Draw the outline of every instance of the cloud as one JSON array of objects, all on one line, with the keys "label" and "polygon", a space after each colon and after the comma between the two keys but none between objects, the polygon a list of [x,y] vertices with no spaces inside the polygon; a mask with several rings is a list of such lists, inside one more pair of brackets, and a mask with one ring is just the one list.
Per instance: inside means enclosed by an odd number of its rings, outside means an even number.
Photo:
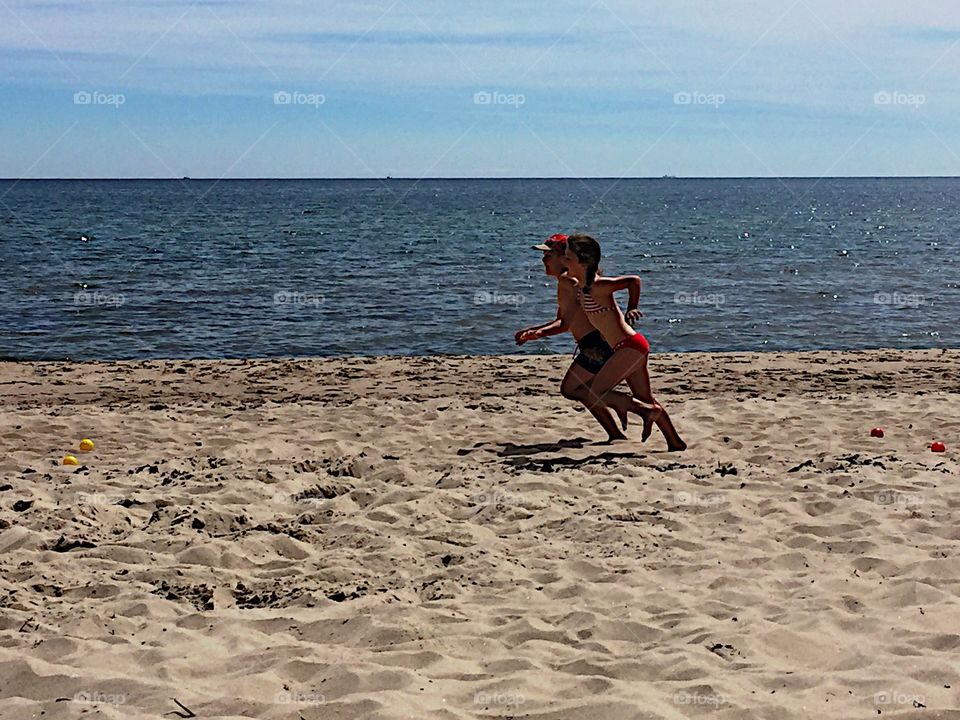
[{"label": "cloud", "polygon": [[[909,39],[945,43],[953,31],[935,26],[942,13],[925,7],[911,9],[912,27],[900,42],[891,38],[892,25],[905,15],[898,2],[851,3],[841,10],[824,0],[804,0],[788,5],[748,0],[718,6],[685,0],[671,4],[601,0],[589,2],[493,2],[476,11],[451,12],[448,3],[431,0],[391,0],[376,3],[285,0],[270,2],[190,0],[6,0],[15,16],[0,29],[0,52],[7,61],[8,77],[19,83],[75,84],[74,75],[93,83],[185,95],[232,93],[260,94],[279,82],[322,81],[329,87],[389,93],[405,87],[467,88],[481,84],[548,90],[602,88],[632,92],[700,89],[774,103],[788,103],[814,84],[822,97],[846,91],[851,79],[873,86],[881,79],[920,75],[938,59],[918,52]],[[938,72],[957,68],[958,56],[939,60]]]},{"label": "cloud", "polygon": [[942,44],[947,44],[960,43],[960,29],[943,28],[915,27],[913,28],[896,28],[892,34],[897,37],[914,40],[925,43]]},{"label": "cloud", "polygon": [[[453,8],[447,0],[271,0],[5,0],[0,6],[0,61],[5,67],[3,92],[18,106],[36,108],[48,101],[52,117],[59,117],[77,89],[127,93],[126,119],[145,108],[144,129],[161,122],[186,135],[199,123],[250,124],[247,134],[258,137],[257,123],[282,119],[280,131],[321,138],[319,119],[344,132],[358,129],[350,143],[371,148],[364,156],[376,157],[416,133],[421,148],[450,141],[473,122],[494,129],[505,137],[503,158],[473,151],[490,168],[532,161],[541,148],[520,120],[545,135],[555,128],[557,146],[579,148],[580,167],[590,167],[595,157],[613,161],[628,137],[657,135],[673,123],[693,144],[683,152],[717,162],[743,150],[722,123],[783,145],[783,155],[817,152],[824,136],[854,138],[876,121],[881,129],[898,127],[906,147],[919,118],[939,128],[960,109],[953,78],[960,72],[960,38],[954,10],[889,0],[851,0],[839,6],[834,0],[732,0],[723,4],[689,0],[665,3],[648,0],[503,0]],[[277,109],[271,99],[277,90],[323,93],[328,100],[319,114]],[[477,91],[525,95],[521,114],[511,107],[480,107],[472,101]],[[925,94],[923,108],[875,104],[878,91]],[[676,93],[724,95],[723,107],[675,103]],[[104,116],[87,112],[78,131],[114,132]],[[410,164],[413,153],[397,152],[396,167]],[[237,135],[238,155],[246,141]]]}]

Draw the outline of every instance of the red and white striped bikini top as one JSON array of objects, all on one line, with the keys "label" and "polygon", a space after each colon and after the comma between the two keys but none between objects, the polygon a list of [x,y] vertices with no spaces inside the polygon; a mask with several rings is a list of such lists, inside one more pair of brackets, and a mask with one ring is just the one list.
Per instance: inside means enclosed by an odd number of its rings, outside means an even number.
[{"label": "red and white striped bikini top", "polygon": [[582,289],[577,289],[581,299],[581,305],[585,312],[589,314],[594,314],[612,310],[612,308],[600,305],[590,294],[583,293]]}]

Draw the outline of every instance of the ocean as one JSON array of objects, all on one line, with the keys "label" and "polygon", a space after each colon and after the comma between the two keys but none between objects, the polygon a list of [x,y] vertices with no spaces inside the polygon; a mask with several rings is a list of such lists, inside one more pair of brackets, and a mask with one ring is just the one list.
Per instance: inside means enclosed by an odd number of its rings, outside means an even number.
[{"label": "ocean", "polygon": [[555,315],[555,281],[543,275],[539,253],[529,247],[556,232],[589,232],[602,243],[604,274],[639,274],[643,280],[641,329],[657,352],[960,347],[960,276],[958,260],[960,178],[826,179],[661,179],[187,180],[0,180],[0,261],[4,270],[0,357],[14,360],[275,357],[282,356],[561,353],[573,350],[570,335],[517,347],[512,340],[517,329],[549,320]]}]

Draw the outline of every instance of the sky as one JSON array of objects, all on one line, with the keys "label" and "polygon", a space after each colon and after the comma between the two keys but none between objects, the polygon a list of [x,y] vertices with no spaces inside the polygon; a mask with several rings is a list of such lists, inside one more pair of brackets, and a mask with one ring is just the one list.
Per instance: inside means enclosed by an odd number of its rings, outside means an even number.
[{"label": "sky", "polygon": [[904,2],[900,0],[672,0],[489,0],[481,4],[433,0],[342,1],[269,0],[0,0],[0,178],[196,177],[444,177],[873,176],[960,175],[960,11],[951,0]]}]

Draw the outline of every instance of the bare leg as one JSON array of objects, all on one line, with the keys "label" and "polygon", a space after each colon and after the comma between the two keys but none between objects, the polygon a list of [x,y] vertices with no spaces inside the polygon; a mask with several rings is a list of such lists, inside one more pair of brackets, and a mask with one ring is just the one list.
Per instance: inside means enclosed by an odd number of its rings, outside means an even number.
[{"label": "bare leg", "polygon": [[[641,368],[646,368],[647,354],[631,348],[623,348],[615,353],[604,365],[588,385],[589,396],[586,406],[608,404],[612,405],[620,401],[611,397],[610,393],[615,386]],[[629,398],[625,406],[628,411],[641,415],[644,420],[644,430],[642,438],[645,440],[649,435],[653,424],[661,411],[660,407],[654,403],[647,403],[635,398]]]},{"label": "bare leg", "polygon": [[[643,402],[655,405],[660,405],[655,400],[652,393],[647,365],[643,366],[625,379],[635,396]],[[668,415],[666,409],[661,406],[661,411],[659,415],[654,421],[666,439],[669,451],[681,451],[686,449],[687,445],[680,437]]]},{"label": "bare leg", "polygon": [[[590,406],[588,384],[595,375],[584,368],[574,363],[568,372],[561,387],[562,394],[569,399],[578,401],[586,406]],[[628,414],[632,409],[630,396],[623,392],[611,390],[605,399],[603,404],[619,418],[622,430],[626,430],[628,426]]]},{"label": "bare leg", "polygon": [[[589,395],[587,384],[593,376],[586,369],[574,363],[569,368],[561,384],[561,393],[564,397],[584,404],[594,417],[601,425],[607,433],[609,441],[626,439],[625,435],[619,429],[616,422],[611,414],[611,408],[601,404],[588,405]],[[617,392],[623,398],[628,398],[625,394]],[[619,412],[627,413],[622,408]]]}]

